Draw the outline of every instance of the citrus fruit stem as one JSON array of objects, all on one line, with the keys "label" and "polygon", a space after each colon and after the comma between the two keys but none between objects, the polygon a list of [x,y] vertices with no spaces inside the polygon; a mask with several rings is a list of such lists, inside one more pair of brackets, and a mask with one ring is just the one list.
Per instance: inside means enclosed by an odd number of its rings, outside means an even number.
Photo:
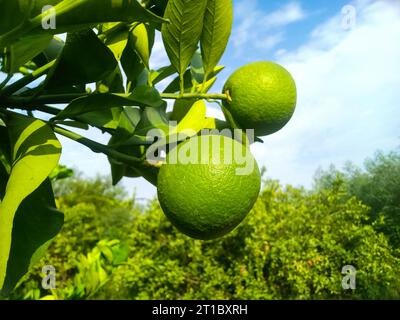
[{"label": "citrus fruit stem", "polygon": [[203,99],[210,100],[208,99],[221,100],[227,100],[228,98],[229,97],[225,94],[213,93],[189,93],[179,94],[161,93],[160,96],[164,99],[171,99],[175,100],[184,99],[190,99],[188,100],[195,99]]}]

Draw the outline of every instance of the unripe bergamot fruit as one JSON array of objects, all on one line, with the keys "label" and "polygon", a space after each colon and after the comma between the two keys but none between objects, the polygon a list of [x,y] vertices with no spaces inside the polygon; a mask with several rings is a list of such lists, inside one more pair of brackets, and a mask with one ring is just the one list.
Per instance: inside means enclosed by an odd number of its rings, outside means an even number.
[{"label": "unripe bergamot fruit", "polygon": [[291,118],[294,112],[297,100],[297,94],[295,82],[290,73],[281,66],[273,62],[263,61],[248,64],[235,71],[228,79],[224,86],[223,92],[229,94],[230,100],[224,102],[225,111],[227,118],[231,117],[238,126],[242,129],[255,129],[255,136],[265,136],[276,132],[283,128]]},{"label": "unripe bergamot fruit", "polygon": [[161,167],[158,177],[158,198],[163,211],[175,227],[188,236],[198,239],[206,240],[220,237],[228,233],[241,223],[252,208],[259,194],[261,182],[259,168],[249,149],[235,140],[221,135],[204,135],[194,137],[180,144],[169,152],[166,159],[166,164]]}]

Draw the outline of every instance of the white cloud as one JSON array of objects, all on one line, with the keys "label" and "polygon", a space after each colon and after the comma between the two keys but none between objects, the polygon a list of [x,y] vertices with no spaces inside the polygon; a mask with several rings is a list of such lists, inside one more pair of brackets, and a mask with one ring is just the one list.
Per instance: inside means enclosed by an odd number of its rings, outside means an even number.
[{"label": "white cloud", "polygon": [[282,27],[287,25],[304,19],[306,15],[302,8],[300,4],[296,2],[290,2],[277,10],[265,16],[260,22],[264,28],[273,28]]},{"label": "white cloud", "polygon": [[357,24],[353,30],[345,31],[342,27],[340,13],[312,31],[309,42],[292,52],[280,52],[279,61],[294,75],[298,88],[298,105],[293,119],[283,130],[265,139],[265,144],[252,147],[258,159],[268,167],[268,175],[289,183],[309,185],[314,171],[319,166],[326,166],[331,163],[342,165],[347,159],[360,163],[378,149],[388,150],[396,148],[400,143],[400,93],[399,89],[400,81],[400,42],[395,40],[400,33],[400,6],[390,1],[359,1],[354,4],[357,10]]},{"label": "white cloud", "polygon": [[242,54],[243,50],[262,49],[263,51],[271,49],[284,40],[284,33],[283,29],[288,25],[302,20],[306,18],[306,13],[298,2],[290,2],[272,12],[267,14],[259,8],[257,0],[241,0],[235,7],[235,26],[233,30],[233,34],[232,41],[238,55]]}]

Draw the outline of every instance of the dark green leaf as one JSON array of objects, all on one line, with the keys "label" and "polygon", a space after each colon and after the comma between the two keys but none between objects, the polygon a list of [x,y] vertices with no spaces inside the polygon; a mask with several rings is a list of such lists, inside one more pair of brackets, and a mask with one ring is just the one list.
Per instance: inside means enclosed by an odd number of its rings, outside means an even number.
[{"label": "dark green leaf", "polygon": [[144,107],[148,106],[156,108],[162,107],[165,103],[161,98],[157,90],[151,87],[143,86],[136,88],[130,96],[122,96],[115,94],[111,94],[107,93],[103,94],[94,94],[74,100],[53,119],[56,120],[78,117],[91,112],[97,112],[114,108],[121,108],[124,106],[139,106]]},{"label": "dark green leaf", "polygon": [[170,116],[170,120],[172,121],[176,121],[178,122],[182,120],[183,118],[187,113],[195,102],[197,100],[192,100],[188,99],[184,100],[182,99],[180,100],[176,100],[173,107],[173,110]]},{"label": "dark green leaf", "polygon": [[96,83],[97,91],[100,93],[105,93],[109,92],[116,93],[124,93],[125,91],[124,85],[123,82],[123,77],[119,66],[117,66],[115,70],[111,73],[104,79]]},{"label": "dark green leaf", "polygon": [[85,130],[88,130],[89,128],[88,124],[87,123],[77,122],[79,121],[60,120],[62,121],[56,121],[55,123],[58,125],[62,125]]},{"label": "dark green leaf", "polygon": [[93,94],[85,97],[79,98],[73,101],[53,119],[57,120],[69,118],[74,118],[78,116],[82,118],[83,115],[93,112],[98,112],[104,110],[109,110],[115,108],[121,108],[125,105],[129,105],[129,103],[134,103],[126,98],[112,94],[107,93],[103,94]]},{"label": "dark green leaf", "polygon": [[30,7],[31,0],[22,0],[16,1],[4,0],[0,0],[0,14],[1,12],[0,21],[0,36],[21,24],[25,20],[30,17],[31,5]]},{"label": "dark green leaf", "polygon": [[158,129],[168,134],[169,126],[168,121],[166,117],[165,113],[162,109],[158,109],[150,107],[146,107],[142,114],[141,120],[137,126],[135,131],[135,135],[146,136],[149,130]]},{"label": "dark green leaf", "polygon": [[50,127],[40,120],[36,120],[20,115],[15,114],[7,116],[6,123],[12,149],[12,154],[13,164],[7,184],[6,193],[0,205],[0,287],[3,287],[4,281],[6,277],[7,265],[12,243],[12,236],[14,217],[22,202],[40,186],[47,178],[58,163],[61,151],[61,146]]},{"label": "dark green leaf", "polygon": [[44,65],[57,58],[60,54],[65,44],[64,41],[55,36],[51,39],[51,40],[49,44],[38,56],[34,57],[32,61],[39,67]]},{"label": "dark green leaf", "polygon": [[21,278],[29,269],[31,265],[37,263],[52,240],[60,232],[64,219],[64,215],[56,209],[55,202],[50,180],[46,179],[34,192],[24,199],[16,212],[13,225],[11,249],[7,266],[7,273],[2,292],[6,294],[10,292]]},{"label": "dark green leaf", "polygon": [[162,81],[168,77],[172,75],[176,72],[175,68],[171,65],[170,66],[164,67],[156,71],[151,71],[150,78],[151,83],[154,85],[155,85]]},{"label": "dark green leaf", "polygon": [[128,44],[123,52],[121,59],[121,64],[126,75],[128,80],[132,82],[135,86],[137,85],[140,74],[142,73],[145,68],[145,66],[138,55],[134,49],[133,51],[133,45],[131,45],[131,37],[128,42]]},{"label": "dark green leaf", "polygon": [[7,48],[5,55],[3,67],[5,73],[15,73],[19,71],[19,68],[32,59],[40,53],[47,48],[53,36],[46,34],[35,35],[28,35],[22,38],[15,42]]},{"label": "dark green leaf", "polygon": [[191,61],[190,72],[191,70],[192,79],[196,81],[197,84],[199,84],[203,83],[205,77],[203,63],[201,54],[198,52],[196,52],[193,57]]},{"label": "dark green leaf", "polygon": [[[164,22],[165,20],[149,11],[144,8],[138,1],[134,0],[81,0],[82,4],[62,14],[57,14],[57,29],[52,31],[54,32],[61,33],[72,27],[77,28],[81,26],[95,26],[102,23],[109,22],[117,22],[121,21],[126,22],[132,22],[136,21],[145,22]],[[58,0],[40,0],[36,2],[34,10],[35,13],[39,13],[44,5],[59,5],[63,2],[72,2],[69,0],[62,1]]]},{"label": "dark green leaf", "polygon": [[92,126],[99,128],[112,129],[116,129],[118,125],[118,121],[122,111],[122,107],[118,107],[114,108],[108,108],[96,111],[85,113],[78,116],[77,119]]},{"label": "dark green leaf", "polygon": [[92,30],[87,30],[81,32],[68,34],[66,43],[62,52],[55,65],[49,74],[46,80],[47,84],[46,88],[63,87],[72,85],[92,83],[103,79],[109,74],[115,70],[117,63],[112,52],[98,38]]},{"label": "dark green leaf", "polygon": [[[29,33],[36,33],[59,34],[67,32],[76,31],[95,27],[99,24],[110,22],[148,22],[161,23],[167,21],[144,8],[137,0],[77,0],[73,1],[69,0],[20,0],[16,1],[6,0],[1,0],[0,3],[0,35],[12,29],[12,33],[0,39],[0,48],[6,47],[19,38]],[[46,29],[42,27],[42,17],[46,18],[47,12],[41,17],[43,6],[51,5],[56,13],[56,29]],[[28,18],[33,18],[29,24],[21,24]]]},{"label": "dark green leaf", "polygon": [[129,99],[135,102],[139,105],[145,107],[147,106],[156,108],[160,108],[165,106],[166,104],[161,98],[159,93],[155,88],[144,85],[137,87],[129,97]]},{"label": "dark green leaf", "polygon": [[[163,91],[165,93],[175,93],[180,91],[180,79],[178,75]],[[183,85],[185,92],[190,92],[193,86],[192,77],[190,69],[189,69],[184,73],[183,77],[184,83]]]}]

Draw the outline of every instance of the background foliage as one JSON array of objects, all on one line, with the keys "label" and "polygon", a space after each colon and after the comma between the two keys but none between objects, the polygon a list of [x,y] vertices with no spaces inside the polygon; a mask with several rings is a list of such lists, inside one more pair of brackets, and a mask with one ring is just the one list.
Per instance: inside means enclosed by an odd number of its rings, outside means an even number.
[{"label": "background foliage", "polygon": [[[398,193],[400,162],[399,152],[386,154],[379,153],[362,168],[348,165],[343,171],[334,168],[316,173],[315,187],[311,190],[289,186],[283,187],[276,181],[265,179],[262,192],[253,210],[245,221],[231,234],[219,240],[205,242],[193,240],[177,232],[165,218],[156,201],[151,202],[146,206],[140,206],[120,188],[114,187],[105,179],[85,179],[78,175],[54,183],[58,206],[65,212],[66,220],[63,230],[51,246],[47,255],[23,281],[11,298],[120,299],[394,299],[400,298],[400,254],[397,243],[398,224],[394,223],[400,203]],[[41,267],[46,264],[53,264],[57,270],[57,289],[52,292],[40,290]],[[357,268],[356,290],[343,290],[341,269],[345,265],[353,265]]]}]

